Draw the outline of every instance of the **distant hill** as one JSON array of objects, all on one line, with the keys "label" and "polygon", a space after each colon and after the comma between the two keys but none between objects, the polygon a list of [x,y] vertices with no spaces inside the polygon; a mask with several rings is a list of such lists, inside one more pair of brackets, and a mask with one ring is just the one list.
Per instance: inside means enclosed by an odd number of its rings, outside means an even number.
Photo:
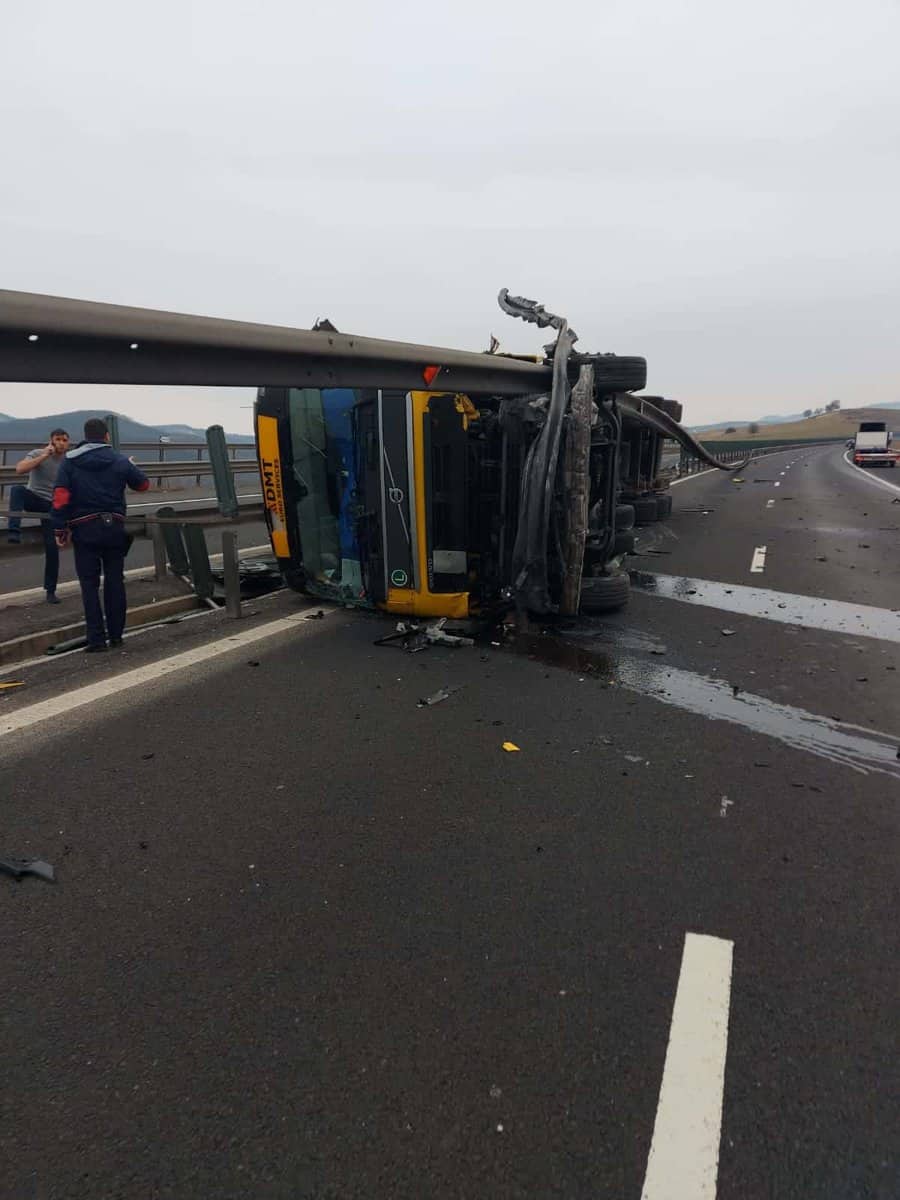
[{"label": "distant hill", "polygon": [[863,408],[848,408],[806,419],[801,416],[797,420],[766,424],[759,419],[759,432],[751,435],[747,430],[748,422],[729,422],[727,427],[734,427],[735,432],[726,434],[723,425],[710,426],[695,431],[695,436],[704,441],[727,440],[762,440],[768,438],[794,439],[808,437],[812,440],[817,438],[838,437],[850,438],[857,430],[860,422],[868,420],[885,422],[888,428],[900,431],[900,408],[888,408],[877,404]]},{"label": "distant hill", "polygon": [[[106,418],[109,410],[78,410],[32,418],[21,418],[0,416],[0,427],[3,441],[32,441],[35,446],[45,443],[51,429],[59,427],[68,431],[73,442],[81,440],[84,422],[91,417]],[[124,443],[158,443],[161,436],[168,437],[175,441],[205,443],[205,431],[186,425],[149,426],[135,421],[123,414],[118,414],[120,440]],[[251,435],[226,434],[226,441],[253,445],[254,439]]]}]

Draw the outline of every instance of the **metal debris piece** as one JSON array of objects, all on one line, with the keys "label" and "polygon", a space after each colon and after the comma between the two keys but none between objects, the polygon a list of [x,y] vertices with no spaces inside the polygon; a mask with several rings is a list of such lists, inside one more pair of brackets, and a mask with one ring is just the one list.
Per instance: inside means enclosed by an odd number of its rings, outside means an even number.
[{"label": "metal debris piece", "polygon": [[34,859],[0,858],[0,873],[8,874],[19,882],[24,875],[32,875],[50,882],[55,882],[55,871],[52,865],[42,860]]},{"label": "metal debris piece", "polygon": [[461,689],[462,684],[454,686],[446,686],[441,688],[430,696],[418,700],[417,707],[421,707],[432,706],[442,702]]},{"label": "metal debris piece", "polygon": [[441,619],[424,624],[415,620],[398,622],[395,633],[375,640],[375,646],[395,646],[409,653],[413,653],[423,650],[430,644],[458,647],[474,645],[474,639],[464,636],[447,632],[443,629],[447,618]]},{"label": "metal debris piece", "polygon": [[427,642],[431,644],[449,645],[457,647],[474,645],[474,639],[461,635],[445,632],[444,628],[447,618],[442,618],[429,623],[425,629],[425,637]]}]

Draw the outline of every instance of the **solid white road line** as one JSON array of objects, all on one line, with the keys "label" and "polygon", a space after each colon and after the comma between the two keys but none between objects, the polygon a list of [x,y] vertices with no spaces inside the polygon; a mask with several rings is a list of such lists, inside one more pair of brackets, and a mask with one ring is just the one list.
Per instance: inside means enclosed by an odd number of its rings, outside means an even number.
[{"label": "solid white road line", "polygon": [[709,469],[686,476],[673,481],[670,485],[671,488],[678,485],[720,470],[719,468],[709,468]]},{"label": "solid white road line", "polygon": [[[23,589],[0,595],[0,607],[9,606],[18,606],[29,603],[33,599],[44,595],[44,590],[41,586],[37,588]],[[123,572],[126,580],[144,575],[149,579],[153,578],[153,565],[135,568]],[[65,595],[77,593],[80,586],[77,581],[67,581],[57,586],[57,595]],[[267,544],[238,549],[239,557],[270,550],[271,546]],[[209,555],[210,563],[214,563],[223,557],[222,552]]]},{"label": "solid white road line", "polygon": [[855,464],[851,462],[848,456],[850,452],[848,450],[842,457],[852,471],[873,485],[882,487],[896,493],[900,494],[900,486],[888,482],[887,480],[875,477],[864,468],[859,467]]},{"label": "solid white road line", "polygon": [[242,649],[266,638],[290,631],[305,625],[307,629],[318,627],[305,621],[307,616],[319,610],[327,613],[335,611],[324,605],[306,609],[275,621],[222,638],[179,654],[85,686],[71,692],[36,703],[0,717],[0,737],[66,714],[73,710],[219,657],[237,649]]},{"label": "solid white road line", "polygon": [[751,573],[761,573],[764,571],[766,554],[766,546],[756,547],[752,559],[750,569]]},{"label": "solid white road line", "polygon": [[715,1200],[716,1195],[733,956],[733,941],[690,933],[686,935],[652,1140],[641,1200]]}]

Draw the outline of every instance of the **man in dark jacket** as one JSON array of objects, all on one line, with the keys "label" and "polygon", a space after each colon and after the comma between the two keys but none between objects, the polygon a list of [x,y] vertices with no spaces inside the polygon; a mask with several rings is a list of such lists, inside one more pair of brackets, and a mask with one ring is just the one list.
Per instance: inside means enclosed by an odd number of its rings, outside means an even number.
[{"label": "man in dark jacket", "polygon": [[[125,530],[125,490],[146,491],[150,481],[130,460],[112,449],[106,422],[94,417],[86,422],[84,427],[85,441],[67,453],[59,469],[53,495],[53,520],[57,544],[64,547],[71,537],[84,608],[88,652],[105,651],[108,637],[110,647],[122,645],[126,614],[126,597],[124,581],[124,560],[132,540]],[[104,579],[103,609],[100,603],[99,590],[101,567]]]}]

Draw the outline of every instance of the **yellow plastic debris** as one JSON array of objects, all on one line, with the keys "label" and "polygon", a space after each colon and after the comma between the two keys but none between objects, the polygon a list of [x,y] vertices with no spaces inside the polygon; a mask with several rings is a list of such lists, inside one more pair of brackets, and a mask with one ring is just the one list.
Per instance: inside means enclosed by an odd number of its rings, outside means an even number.
[{"label": "yellow plastic debris", "polygon": [[8,682],[0,682],[0,690],[9,689],[24,686],[24,681],[12,681]]},{"label": "yellow plastic debris", "polygon": [[509,741],[505,741],[502,745],[502,749],[507,752],[519,752],[520,748],[515,744]]}]

